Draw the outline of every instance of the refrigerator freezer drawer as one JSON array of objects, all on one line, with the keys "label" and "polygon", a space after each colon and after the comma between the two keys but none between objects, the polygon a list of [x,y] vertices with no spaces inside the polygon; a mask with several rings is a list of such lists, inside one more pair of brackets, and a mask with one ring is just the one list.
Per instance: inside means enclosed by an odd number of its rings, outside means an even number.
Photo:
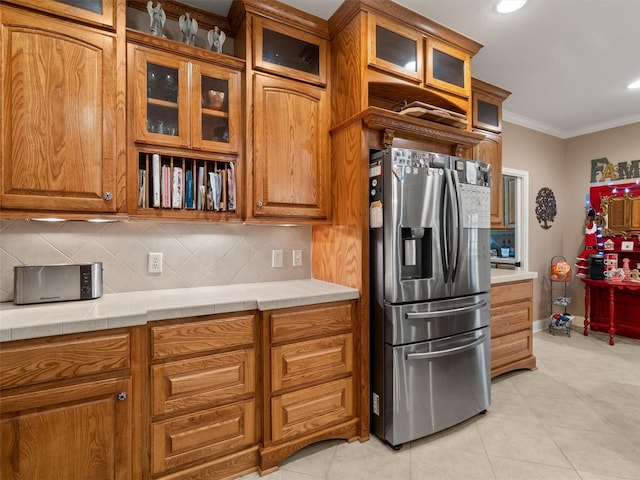
[{"label": "refrigerator freezer drawer", "polygon": [[384,431],[375,433],[394,446],[440,431],[463,421],[487,409],[490,404],[490,328],[483,328],[478,330],[438,340],[405,346],[385,345],[385,374],[387,378],[385,389],[379,401],[384,417]]}]

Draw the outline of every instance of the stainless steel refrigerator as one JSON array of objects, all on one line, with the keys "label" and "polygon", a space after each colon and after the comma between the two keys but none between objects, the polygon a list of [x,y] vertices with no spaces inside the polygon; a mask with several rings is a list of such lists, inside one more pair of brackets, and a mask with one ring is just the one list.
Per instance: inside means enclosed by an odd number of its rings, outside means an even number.
[{"label": "stainless steel refrigerator", "polygon": [[371,425],[373,433],[395,448],[407,442],[447,428],[486,410],[490,404],[490,207],[489,164],[436,153],[397,148],[372,153],[370,160],[370,277],[371,399]]}]

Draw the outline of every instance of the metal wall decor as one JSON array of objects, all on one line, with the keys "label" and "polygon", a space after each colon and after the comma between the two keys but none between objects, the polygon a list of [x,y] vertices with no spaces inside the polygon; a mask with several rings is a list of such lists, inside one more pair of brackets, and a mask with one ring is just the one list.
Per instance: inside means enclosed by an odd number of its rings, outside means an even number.
[{"label": "metal wall decor", "polygon": [[536,199],[536,204],[535,211],[537,219],[543,229],[547,229],[551,228],[550,222],[554,221],[557,214],[557,205],[555,196],[552,190],[547,187],[543,187],[538,192]]}]

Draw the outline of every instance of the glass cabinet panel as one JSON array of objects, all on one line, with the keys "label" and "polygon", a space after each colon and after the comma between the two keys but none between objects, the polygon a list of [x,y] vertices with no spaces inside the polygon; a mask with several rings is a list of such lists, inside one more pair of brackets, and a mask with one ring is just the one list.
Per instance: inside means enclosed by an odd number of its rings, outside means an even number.
[{"label": "glass cabinet panel", "polygon": [[146,132],[162,135],[178,136],[180,133],[178,113],[179,71],[175,68],[171,68],[151,63],[147,63],[147,105]]},{"label": "glass cabinet panel", "polygon": [[424,39],[420,33],[409,28],[402,26],[370,13],[368,30],[369,34],[369,65],[407,78],[417,83],[421,83],[422,77],[422,60]]},{"label": "glass cabinet panel", "polygon": [[470,67],[470,55],[444,42],[429,38],[427,44],[427,56],[426,81],[428,85],[438,88],[444,91],[465,97],[470,97],[471,86]]},{"label": "glass cabinet panel", "polygon": [[490,103],[482,100],[478,100],[476,104],[477,112],[477,119],[478,123],[491,126],[496,129],[500,127],[500,123],[499,106],[494,103]]},{"label": "glass cabinet panel", "polygon": [[114,29],[116,24],[115,0],[51,0],[47,1],[41,0],[11,0],[7,3],[12,3],[33,8],[42,11],[85,23],[101,26],[105,26]]},{"label": "glass cabinet panel", "polygon": [[255,17],[254,22],[255,41],[254,58],[254,65],[258,69],[325,86],[326,80],[328,60],[328,40],[307,32],[260,17]]}]

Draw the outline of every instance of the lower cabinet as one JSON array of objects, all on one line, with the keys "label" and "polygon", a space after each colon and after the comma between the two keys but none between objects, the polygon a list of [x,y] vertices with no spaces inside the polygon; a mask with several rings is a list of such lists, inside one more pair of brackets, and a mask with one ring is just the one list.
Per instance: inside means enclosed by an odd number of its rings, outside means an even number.
[{"label": "lower cabinet", "polygon": [[256,359],[255,344],[256,313],[205,316],[174,320],[150,327],[150,366],[151,414],[150,441],[150,478],[169,479],[222,478],[254,470],[257,464],[256,383]]},{"label": "lower cabinet", "polygon": [[533,280],[514,282],[492,285],[491,293],[491,377],[517,369],[536,370],[536,359],[533,353],[533,333],[532,329],[533,319]]},{"label": "lower cabinet", "polygon": [[263,445],[260,449],[260,472],[265,473],[275,470],[280,462],[296,451],[314,442],[333,438],[356,439],[359,426],[354,391],[355,373],[354,366],[354,302],[339,302],[331,304],[268,311],[263,313],[263,347],[265,354],[265,380],[263,397],[265,408]]},{"label": "lower cabinet", "polygon": [[3,343],[0,352],[0,478],[8,480],[123,480],[132,478],[131,458],[132,412],[130,396],[131,389],[130,366],[130,336],[128,332],[110,333],[99,335],[69,335]]}]

